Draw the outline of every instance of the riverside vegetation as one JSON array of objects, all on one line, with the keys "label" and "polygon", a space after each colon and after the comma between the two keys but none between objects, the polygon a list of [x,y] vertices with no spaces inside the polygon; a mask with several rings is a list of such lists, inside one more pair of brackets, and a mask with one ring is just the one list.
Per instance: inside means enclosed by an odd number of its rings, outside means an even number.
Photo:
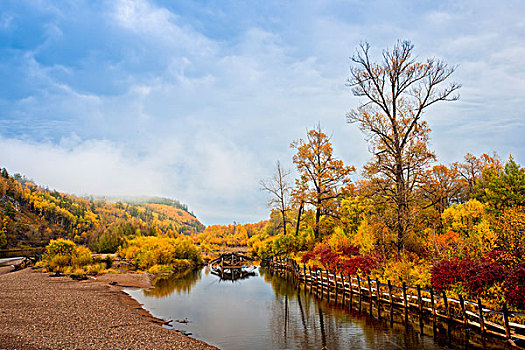
[{"label": "riverside vegetation", "polygon": [[4,167],[0,172],[0,250],[46,248],[39,265],[47,270],[70,274],[90,274],[95,275],[107,272],[112,266],[112,257],[102,258],[92,253],[117,253],[119,257],[129,260],[131,269],[150,272],[156,275],[165,275],[201,264],[202,260],[199,251],[188,234],[200,232],[205,228],[188,209],[187,206],[175,200],[164,198],[143,198],[107,199],[83,198],[40,187],[20,174],[10,175]]},{"label": "riverside vegetation", "polygon": [[483,305],[499,310],[503,301],[519,312],[525,310],[525,170],[510,155],[504,163],[497,154],[465,155],[464,159],[450,164],[438,164],[436,155],[429,149],[430,129],[422,117],[429,106],[437,102],[457,100],[459,85],[455,83],[444,85],[455,69],[434,58],[419,62],[412,57],[413,46],[408,42],[398,42],[392,50],[383,52],[382,61],[374,62],[370,57],[370,46],[363,44],[352,59],[351,76],[347,83],[362,101],[361,106],[347,114],[347,121],[357,125],[366,136],[373,157],[362,169],[359,180],[350,180],[356,169],[335,158],[331,141],[319,125],[308,131],[306,138],[293,141],[291,146],[296,152],[292,159],[297,175],[293,180],[290,172],[278,162],[273,176],[261,182],[261,188],[269,193],[270,219],[256,224],[208,228],[196,237],[198,242],[219,245],[247,244],[252,253],[262,258],[272,256],[289,257],[309,267],[376,278],[381,280],[433,288],[455,298],[462,297],[476,300],[480,297]]}]

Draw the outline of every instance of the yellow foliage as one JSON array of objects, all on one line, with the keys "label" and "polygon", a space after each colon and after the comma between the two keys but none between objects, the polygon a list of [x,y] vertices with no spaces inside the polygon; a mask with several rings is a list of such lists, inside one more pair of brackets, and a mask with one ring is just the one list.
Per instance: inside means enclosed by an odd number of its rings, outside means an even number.
[{"label": "yellow foliage", "polygon": [[458,245],[456,250],[460,255],[463,254],[473,258],[478,259],[484,256],[495,248],[498,238],[498,234],[491,227],[485,205],[474,199],[472,199],[465,203],[453,205],[445,210],[442,215],[442,219],[445,227],[457,233],[459,237],[455,241]]},{"label": "yellow foliage", "polygon": [[431,277],[431,271],[432,265],[424,260],[422,259],[412,259],[406,255],[402,254],[396,260],[390,260],[383,266],[381,270],[375,271],[375,276],[381,280],[386,281],[390,280],[394,285],[400,285],[403,281],[410,285],[414,286],[418,284],[423,287],[430,285]]},{"label": "yellow foliage", "polygon": [[370,225],[368,219],[364,219],[361,223],[356,234],[355,234],[352,244],[359,248],[361,254],[368,254],[374,249],[376,241],[374,233],[374,226]]},{"label": "yellow foliage", "polygon": [[449,228],[463,236],[468,237],[472,232],[474,227],[480,223],[484,217],[485,209],[483,204],[475,199],[472,199],[467,202],[462,204],[456,204],[446,209],[442,215],[443,224]]},{"label": "yellow foliage", "polygon": [[102,274],[106,272],[106,264],[104,263],[95,263],[97,264],[88,265],[84,267],[85,270],[87,274],[96,276]]},{"label": "yellow foliage", "polygon": [[42,259],[42,263],[40,265],[50,271],[57,271],[65,273],[74,273],[75,270],[92,263],[92,255],[88,248],[81,246],[77,246],[73,241],[62,239],[58,239],[56,240],[52,240],[47,247]]},{"label": "yellow foliage", "polygon": [[193,264],[199,264],[203,262],[198,248],[193,243],[191,238],[183,236],[176,238],[148,236],[141,236],[129,241],[126,248],[119,248],[118,255],[132,262],[139,270],[147,270],[151,268],[155,265],[169,265],[177,269],[184,264],[181,259],[189,261]]},{"label": "yellow foliage", "polygon": [[338,226],[333,229],[333,234],[328,237],[325,241],[330,248],[335,252],[339,253],[343,252],[344,249],[353,245],[352,241],[347,235],[344,231],[342,227]]}]

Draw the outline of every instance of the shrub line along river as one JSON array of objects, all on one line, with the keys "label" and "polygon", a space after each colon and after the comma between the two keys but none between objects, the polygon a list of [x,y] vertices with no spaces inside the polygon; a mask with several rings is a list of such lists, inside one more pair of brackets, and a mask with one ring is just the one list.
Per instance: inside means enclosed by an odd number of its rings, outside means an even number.
[{"label": "shrub line along river", "polygon": [[366,300],[354,297],[350,307],[342,307],[316,298],[303,288],[296,288],[293,284],[263,268],[256,268],[254,276],[242,280],[226,281],[211,273],[208,267],[200,270],[188,271],[181,275],[157,281],[152,290],[125,290],[128,294],[142,304],[153,316],[170,321],[169,327],[223,349],[363,349],[402,349],[505,348],[505,343],[484,343],[477,333],[465,331],[459,326],[438,323],[388,307],[381,309],[379,320],[377,308]]}]

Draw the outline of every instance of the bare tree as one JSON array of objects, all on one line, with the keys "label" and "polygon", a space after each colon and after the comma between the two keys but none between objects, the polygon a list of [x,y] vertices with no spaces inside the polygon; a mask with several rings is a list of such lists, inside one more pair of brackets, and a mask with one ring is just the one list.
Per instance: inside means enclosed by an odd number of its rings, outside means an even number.
[{"label": "bare tree", "polygon": [[408,41],[398,41],[392,50],[384,50],[380,63],[371,62],[369,51],[370,47],[368,43],[361,44],[352,58],[351,76],[348,81],[354,95],[365,99],[364,103],[347,114],[347,121],[358,125],[368,138],[374,158],[366,166],[366,172],[370,177],[379,176],[382,180],[381,195],[394,203],[396,207],[396,227],[398,250],[403,248],[405,235],[411,223],[409,219],[410,206],[414,188],[418,186],[426,168],[436,156],[427,148],[429,128],[426,122],[422,119],[424,111],[436,102],[457,100],[460,96],[455,93],[460,88],[460,84],[452,83],[441,89],[442,84],[454,71],[456,67],[449,67],[443,61],[432,58],[422,62],[416,61],[412,56],[413,45]]},{"label": "bare tree", "polygon": [[263,190],[267,191],[271,195],[268,201],[268,206],[280,211],[282,217],[283,231],[286,236],[286,231],[287,221],[286,214],[289,209],[290,192],[292,188],[287,179],[291,172],[288,170],[282,168],[278,160],[276,166],[276,171],[272,177],[268,180],[261,180],[260,184]]}]

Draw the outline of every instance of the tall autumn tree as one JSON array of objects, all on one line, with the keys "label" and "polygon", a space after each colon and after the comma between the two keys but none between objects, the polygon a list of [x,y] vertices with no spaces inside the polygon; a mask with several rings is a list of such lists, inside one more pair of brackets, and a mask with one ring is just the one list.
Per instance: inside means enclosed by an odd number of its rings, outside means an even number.
[{"label": "tall autumn tree", "polygon": [[427,206],[433,206],[440,214],[453,203],[459,203],[462,190],[461,182],[459,180],[459,174],[457,170],[454,166],[450,167],[441,164],[433,166],[429,171],[428,169],[421,188],[424,198],[430,202]]},{"label": "tall autumn tree", "polygon": [[454,71],[454,67],[449,67],[443,61],[432,58],[422,62],[416,61],[412,54],[413,46],[409,41],[398,41],[392,50],[384,50],[381,61],[377,63],[371,60],[369,52],[370,47],[368,43],[361,44],[352,58],[351,75],[347,83],[355,96],[364,98],[364,102],[357,108],[347,113],[347,121],[358,125],[368,138],[373,157],[366,167],[366,173],[371,177],[379,177],[383,180],[379,189],[384,197],[389,199],[395,205],[397,242],[399,251],[403,248],[405,235],[411,224],[409,217],[413,191],[424,175],[425,169],[435,157],[428,147],[429,127],[422,118],[426,109],[437,102],[457,100],[459,96],[455,92],[460,88],[460,84],[452,83],[442,89],[442,85]]},{"label": "tall autumn tree", "polygon": [[297,153],[293,157],[293,161],[296,166],[299,173],[299,177],[296,181],[296,187],[293,192],[293,196],[300,201],[313,206],[315,209],[315,224],[314,231],[316,239],[319,238],[319,222],[322,215],[329,215],[335,212],[338,204],[338,200],[348,191],[351,185],[350,175],[356,170],[353,166],[345,166],[342,161],[334,158],[332,145],[329,138],[321,129],[320,124],[315,128],[308,131],[306,140],[300,139],[291,143],[291,147],[296,149]]},{"label": "tall autumn tree", "polygon": [[286,214],[289,209],[289,202],[290,192],[292,188],[287,179],[291,172],[282,168],[279,161],[277,161],[276,170],[272,177],[268,180],[261,180],[260,182],[262,189],[266,191],[270,194],[270,198],[268,201],[268,206],[278,210],[281,214],[282,218],[282,223],[284,235],[287,233],[287,221]]},{"label": "tall autumn tree", "polygon": [[495,152],[492,157],[486,154],[482,154],[479,158],[469,153],[464,156],[464,162],[456,162],[452,164],[452,168],[458,173],[458,182],[462,188],[461,195],[461,201],[467,202],[475,193],[475,188],[478,182],[482,178],[482,174],[485,168],[490,168],[492,172],[499,172],[503,168],[497,154]]}]

